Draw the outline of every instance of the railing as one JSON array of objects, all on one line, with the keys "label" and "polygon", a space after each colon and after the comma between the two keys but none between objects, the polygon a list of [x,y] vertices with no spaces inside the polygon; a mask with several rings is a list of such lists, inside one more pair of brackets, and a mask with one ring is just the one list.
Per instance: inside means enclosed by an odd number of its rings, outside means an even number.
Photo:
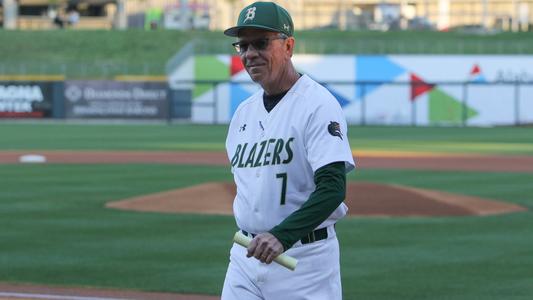
[{"label": "railing", "polygon": [[[17,22],[17,28],[21,30],[48,30],[57,28],[52,19],[46,16],[19,16]],[[113,24],[113,19],[106,17],[80,17],[78,23],[72,26],[65,25],[66,27],[74,29],[111,29]]]},{"label": "railing", "polygon": [[[488,55],[511,54],[533,54],[531,42],[526,38],[519,40],[515,40],[511,43],[505,40],[500,38],[489,41],[485,39],[453,38],[433,39],[425,37],[421,38],[411,38],[404,36],[394,39],[389,36],[385,37],[363,37],[355,36],[351,38],[347,35],[340,39],[326,33],[321,37],[313,38],[307,37],[303,38],[296,35],[295,53],[300,54],[401,54],[457,54],[461,55],[470,54]],[[235,54],[234,50],[230,45],[233,40],[222,37],[218,39],[203,40],[199,39],[195,40],[195,54]]]},{"label": "railing", "polygon": [[[120,80],[80,80],[70,81],[60,76],[0,76],[0,117],[30,117],[38,115],[48,118],[97,118],[135,119],[146,118],[154,120],[181,121],[197,123],[227,123],[240,103],[261,87],[250,81],[202,80],[184,81],[166,81],[164,77],[156,81],[139,78],[124,78]],[[493,82],[406,82],[362,81],[335,81],[321,82],[337,99],[343,108],[348,124],[364,126],[371,125],[418,126],[481,126],[533,124],[533,80],[523,81],[502,81]],[[92,113],[93,107],[99,113]]]},{"label": "railing", "polygon": [[128,75],[153,76],[160,76],[165,73],[165,68],[164,63],[158,64],[147,62],[126,62],[122,63],[94,62],[60,62],[56,63],[48,62],[39,61],[35,62],[0,62],[0,75],[14,75],[18,76],[33,75],[49,75],[51,74],[64,76],[68,79],[112,79],[117,76]]},{"label": "railing", "polygon": [[[485,89],[501,87],[500,94],[505,94],[505,98],[486,99],[486,105],[497,106],[490,109],[506,111],[509,116],[508,121],[491,124],[480,124],[484,126],[491,125],[520,125],[533,123],[533,81],[515,81],[477,82],[467,81],[463,82],[451,81],[427,82],[399,82],[359,81],[350,82],[342,81],[329,81],[319,83],[329,88],[350,87],[355,89],[360,97],[351,97],[356,99],[350,102],[358,102],[358,113],[352,112],[346,115],[349,124],[362,126],[371,125],[382,125],[425,126],[429,125],[436,126],[477,126],[469,122],[469,107],[476,98],[479,106],[479,96],[474,97],[477,92],[491,93]],[[454,90],[456,101],[461,104],[460,120],[452,122],[434,122],[425,125],[419,118],[420,101],[410,98],[405,93],[406,88],[412,89],[418,86],[427,86],[446,87]],[[395,101],[400,100],[409,106],[409,117],[405,120],[397,122],[381,122],[375,119],[371,119],[369,115],[369,107],[376,101],[375,96],[370,96],[367,92],[376,86],[387,87],[403,87],[404,95],[395,95],[385,100]],[[227,84],[254,85],[259,86],[249,81],[222,81],[199,80],[195,81],[182,81],[176,84],[190,85],[210,85],[212,90],[212,102],[192,102],[193,106],[211,110],[211,124],[223,123],[228,121],[221,112],[222,108],[220,99],[224,94],[219,91],[220,87]],[[189,109],[191,102],[178,100],[173,105],[176,110]]]}]

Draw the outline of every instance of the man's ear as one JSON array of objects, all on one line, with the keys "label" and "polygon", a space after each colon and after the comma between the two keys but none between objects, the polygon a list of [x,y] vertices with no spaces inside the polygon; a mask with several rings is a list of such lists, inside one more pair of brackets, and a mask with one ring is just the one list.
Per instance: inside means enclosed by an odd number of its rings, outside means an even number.
[{"label": "man's ear", "polygon": [[289,37],[287,40],[286,46],[286,50],[289,54],[291,58],[293,56],[295,41],[293,37]]}]

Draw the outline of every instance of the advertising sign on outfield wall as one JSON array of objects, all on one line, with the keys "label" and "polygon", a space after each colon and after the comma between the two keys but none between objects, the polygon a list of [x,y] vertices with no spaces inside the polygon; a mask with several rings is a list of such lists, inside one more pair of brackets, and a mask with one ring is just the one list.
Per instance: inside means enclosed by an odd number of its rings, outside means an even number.
[{"label": "advertising sign on outfield wall", "polygon": [[166,82],[132,82],[110,81],[66,81],[64,90],[65,108],[65,116],[72,118],[133,118],[158,119],[167,118],[169,105],[167,98],[168,90]]},{"label": "advertising sign on outfield wall", "polygon": [[51,117],[52,115],[53,92],[55,82],[16,81],[0,81],[0,118],[38,118]]},{"label": "advertising sign on outfield wall", "polygon": [[[343,109],[349,124],[416,125],[473,125],[478,126],[509,125],[521,123],[533,123],[533,100],[527,96],[533,94],[533,56],[507,55],[295,55],[292,59],[297,70],[322,83],[336,98]],[[178,86],[181,82],[190,81],[190,77],[201,81],[218,80],[226,81],[218,84],[196,84],[192,89],[192,120],[197,123],[228,122],[239,104],[259,89],[252,83],[238,56],[222,55],[196,55],[193,63],[184,64],[169,74],[169,86]]]}]

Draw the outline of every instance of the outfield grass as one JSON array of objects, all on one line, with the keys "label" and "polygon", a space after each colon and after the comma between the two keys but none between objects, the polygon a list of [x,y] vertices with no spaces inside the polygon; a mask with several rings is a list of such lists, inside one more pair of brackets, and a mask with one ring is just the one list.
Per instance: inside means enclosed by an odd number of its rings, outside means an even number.
[{"label": "outfield grass", "polygon": [[[136,164],[126,165],[59,165],[1,165],[0,170],[0,238],[0,281],[25,282],[62,285],[76,285],[139,289],[153,291],[186,292],[218,294],[222,285],[232,236],[236,228],[232,217],[128,212],[106,209],[103,205],[109,201],[211,181],[231,181],[230,169],[223,167]],[[529,212],[489,217],[420,218],[346,218],[337,227],[341,244],[342,273],[345,299],[529,299],[533,292],[531,280],[533,240],[527,238],[533,231],[533,215]],[[404,184],[424,188],[432,188],[507,201],[533,208],[533,174],[524,173],[432,172],[389,170],[359,170],[349,175],[349,180]]]},{"label": "outfield grass", "polygon": [[[196,53],[221,54],[235,53],[230,44],[234,39],[226,37],[220,32],[210,32],[192,31],[184,32],[169,30],[150,31],[138,30],[112,31],[71,30],[31,31],[10,31],[0,30],[0,75],[29,74],[43,74],[64,75],[68,78],[112,78],[117,75],[131,74],[144,75],[165,75],[165,63],[185,45],[194,41]],[[304,31],[296,33],[296,53],[327,54],[533,54],[533,33],[504,33],[489,35],[467,34],[455,32],[412,32],[408,31],[394,32],[379,32]]]},{"label": "outfield grass", "polygon": [[[134,150],[167,151],[189,150],[196,151],[224,151],[224,144],[228,125],[73,125],[36,123],[32,124],[0,123],[0,150]],[[351,147],[356,151],[400,151],[485,154],[518,155],[533,155],[533,128],[521,127],[476,128],[418,127],[354,127],[348,130]]]},{"label": "outfield grass", "polygon": [[60,165],[38,166],[3,166],[0,171],[0,196],[1,227],[0,236],[2,243],[0,254],[0,281],[12,281],[128,288],[150,290],[163,290],[179,292],[204,290],[209,293],[217,293],[220,283],[220,275],[225,269],[222,262],[227,258],[224,252],[211,249],[225,249],[231,241],[223,238],[233,222],[229,217],[200,217],[127,212],[105,209],[104,203],[126,197],[186,186],[204,181],[227,178],[227,168],[187,167],[155,165],[88,165],[82,166]]},{"label": "outfield grass", "polygon": [[[232,217],[128,212],[103,208],[105,202],[212,181],[232,181],[228,167],[187,166],[152,164],[110,165],[54,165],[0,165],[0,228],[6,229],[0,231],[0,281],[124,288],[158,291],[219,294],[224,276],[231,236],[236,228]],[[341,243],[342,270],[345,299],[529,299],[533,289],[530,279],[533,260],[529,250],[533,248],[533,240],[526,238],[533,233],[533,219],[530,211],[516,214],[486,217],[422,218],[345,218],[337,227]],[[5,122],[0,124],[0,150],[74,150],[223,151],[227,126],[159,125],[77,125],[38,123],[26,124]],[[467,128],[351,127],[349,133],[351,146],[356,150],[448,152],[513,155],[533,155],[533,128]],[[358,170],[347,177],[351,181],[370,181],[414,186],[507,201],[533,209],[533,173],[464,172],[397,170]]]}]

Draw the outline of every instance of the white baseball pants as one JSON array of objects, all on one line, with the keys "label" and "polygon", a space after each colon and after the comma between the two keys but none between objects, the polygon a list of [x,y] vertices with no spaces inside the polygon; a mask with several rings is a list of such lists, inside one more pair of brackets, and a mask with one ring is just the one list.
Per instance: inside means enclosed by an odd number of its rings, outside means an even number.
[{"label": "white baseball pants", "polygon": [[222,292],[221,300],[342,300],[342,293],[340,271],[339,245],[332,225],[328,230],[328,238],[326,239],[303,245],[299,241],[285,253],[297,259],[298,263],[294,272],[274,262],[269,265],[262,263],[253,257],[247,258],[245,248],[235,243],[230,252],[230,260]]}]

